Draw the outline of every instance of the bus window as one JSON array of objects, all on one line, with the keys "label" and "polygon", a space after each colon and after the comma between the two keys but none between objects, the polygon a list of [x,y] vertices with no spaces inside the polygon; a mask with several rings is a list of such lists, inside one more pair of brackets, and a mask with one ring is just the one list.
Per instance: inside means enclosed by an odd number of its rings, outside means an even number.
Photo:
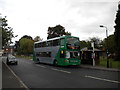
[{"label": "bus window", "polygon": [[78,38],[67,38],[66,42],[67,48],[68,49],[80,49],[80,42]]},{"label": "bus window", "polygon": [[35,48],[38,48],[39,46],[38,42],[36,45],[35,43]]},{"label": "bus window", "polygon": [[63,46],[64,46],[64,39],[62,39],[64,38],[60,39],[60,45]]},{"label": "bus window", "polygon": [[48,47],[49,46],[47,41],[46,43],[46,47]]},{"label": "bus window", "polygon": [[46,47],[46,42],[42,42],[41,45],[42,47]]},{"label": "bus window", "polygon": [[37,44],[35,44],[35,48],[37,48]]},{"label": "bus window", "polygon": [[47,41],[47,44],[45,45],[49,46],[47,47],[52,46],[52,41]]},{"label": "bus window", "polygon": [[38,43],[38,47],[41,47],[41,43]]},{"label": "bus window", "polygon": [[39,55],[41,57],[51,57],[51,52],[40,52]]},{"label": "bus window", "polygon": [[58,46],[59,44],[59,39],[55,40],[53,40],[53,46]]},{"label": "bus window", "polygon": [[47,57],[51,57],[51,52],[47,52]]},{"label": "bus window", "polygon": [[40,54],[38,53],[36,53],[36,55],[38,58]]}]

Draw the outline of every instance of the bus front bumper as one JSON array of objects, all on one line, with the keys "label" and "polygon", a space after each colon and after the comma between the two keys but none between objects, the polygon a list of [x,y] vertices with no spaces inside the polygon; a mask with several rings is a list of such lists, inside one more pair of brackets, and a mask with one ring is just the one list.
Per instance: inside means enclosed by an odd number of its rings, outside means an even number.
[{"label": "bus front bumper", "polygon": [[72,59],[70,60],[67,59],[63,61],[63,65],[67,66],[68,65],[80,65],[81,61],[80,63],[80,60],[75,60],[77,59],[73,60]]}]

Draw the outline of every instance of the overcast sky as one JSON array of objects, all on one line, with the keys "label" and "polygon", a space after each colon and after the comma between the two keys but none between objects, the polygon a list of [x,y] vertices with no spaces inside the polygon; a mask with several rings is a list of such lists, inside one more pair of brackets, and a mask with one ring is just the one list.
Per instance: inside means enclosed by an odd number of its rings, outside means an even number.
[{"label": "overcast sky", "polygon": [[102,39],[106,37],[105,30],[105,28],[100,28],[99,25],[103,25],[107,26],[109,35],[114,33],[114,25],[115,25],[114,21],[116,18],[116,14],[118,7],[118,1],[120,0],[0,0],[0,12],[2,17],[7,16],[7,18],[9,26],[13,28],[13,31],[15,35],[18,35],[18,37],[14,39],[13,40],[13,41],[18,40],[24,35],[29,35],[33,37],[34,38],[35,36],[39,36],[45,40],[47,39],[47,33],[48,27],[53,27],[59,24],[65,27],[66,31],[71,32],[72,34],[72,36],[76,36],[80,38],[80,40],[85,40],[89,38],[90,37],[97,37]]}]

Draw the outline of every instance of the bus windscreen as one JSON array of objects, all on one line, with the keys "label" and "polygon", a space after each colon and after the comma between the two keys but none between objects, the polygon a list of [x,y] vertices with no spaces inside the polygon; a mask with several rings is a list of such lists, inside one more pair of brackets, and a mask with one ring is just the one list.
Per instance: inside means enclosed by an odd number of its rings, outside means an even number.
[{"label": "bus windscreen", "polygon": [[67,48],[68,49],[80,49],[80,42],[78,38],[67,38],[66,42]]}]

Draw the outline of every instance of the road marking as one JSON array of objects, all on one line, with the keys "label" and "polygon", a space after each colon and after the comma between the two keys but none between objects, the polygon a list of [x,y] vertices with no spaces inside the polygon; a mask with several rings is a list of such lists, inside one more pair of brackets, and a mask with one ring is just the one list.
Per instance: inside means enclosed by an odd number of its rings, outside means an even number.
[{"label": "road marking", "polygon": [[20,87],[24,88],[23,87],[27,90],[30,90],[23,82],[13,71],[6,63],[4,63],[5,65],[10,71],[17,79],[23,86]]},{"label": "road marking", "polygon": [[98,77],[88,76],[86,75],[85,77],[94,79],[99,80],[105,81],[109,82],[116,83],[120,84],[120,82],[118,81],[111,80],[107,79],[100,78]]},{"label": "road marking", "polygon": [[36,65],[36,66],[44,68],[48,68],[47,67],[40,65]]},{"label": "road marking", "polygon": [[70,73],[72,72],[61,70],[54,68],[50,68],[53,70],[62,72],[67,73],[71,74]]}]

